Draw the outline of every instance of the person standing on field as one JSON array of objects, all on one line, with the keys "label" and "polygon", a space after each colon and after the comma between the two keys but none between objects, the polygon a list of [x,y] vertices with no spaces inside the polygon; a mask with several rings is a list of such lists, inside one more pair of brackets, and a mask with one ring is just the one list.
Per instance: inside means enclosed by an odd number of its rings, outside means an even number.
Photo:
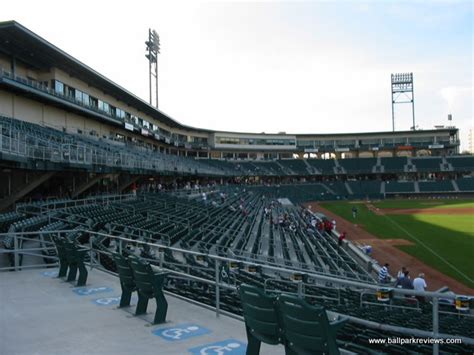
[{"label": "person standing on field", "polygon": [[357,213],[358,211],[356,206],[353,206],[352,211],[352,215],[354,219],[357,217]]}]

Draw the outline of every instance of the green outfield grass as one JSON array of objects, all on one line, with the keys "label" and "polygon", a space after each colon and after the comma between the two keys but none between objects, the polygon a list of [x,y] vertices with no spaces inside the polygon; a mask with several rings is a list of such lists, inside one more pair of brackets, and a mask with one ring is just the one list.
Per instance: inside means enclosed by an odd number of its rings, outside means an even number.
[{"label": "green outfield grass", "polygon": [[391,200],[381,201],[377,203],[374,203],[375,206],[381,208],[421,209],[428,208],[459,208],[474,207],[474,200],[463,200],[445,200],[447,201],[439,200]]},{"label": "green outfield grass", "polygon": [[[469,287],[474,288],[474,215],[456,215],[438,214],[434,215],[422,214],[400,215],[377,215],[368,209],[363,202],[357,203],[358,213],[356,221],[352,218],[352,208],[355,202],[329,202],[320,204],[325,208],[348,220],[358,224],[368,232],[380,238],[387,239],[405,239],[413,242],[414,246],[397,246],[402,250],[416,257],[436,269],[458,280]],[[406,209],[439,208],[457,208],[474,207],[474,200],[445,201],[435,200],[396,200],[392,201],[383,201],[372,204],[378,208],[402,208]]]}]

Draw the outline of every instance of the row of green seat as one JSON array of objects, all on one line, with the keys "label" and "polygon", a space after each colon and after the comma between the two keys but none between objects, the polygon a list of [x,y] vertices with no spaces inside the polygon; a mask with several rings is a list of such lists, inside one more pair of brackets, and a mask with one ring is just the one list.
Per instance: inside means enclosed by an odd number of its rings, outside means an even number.
[{"label": "row of green seat", "polygon": [[154,298],[156,302],[156,309],[153,324],[165,323],[168,308],[168,304],[163,293],[163,285],[165,281],[166,273],[159,271],[154,271],[151,265],[134,255],[129,255],[125,256],[118,253],[114,253],[113,258],[116,264],[122,289],[122,293],[119,306],[122,307],[129,307],[131,301],[132,293],[136,291],[138,294],[138,301],[135,313],[137,315],[145,314],[146,312],[149,300]]},{"label": "row of green seat", "polygon": [[272,345],[283,344],[287,355],[308,354],[339,354],[336,338],[336,333],[348,319],[341,319],[330,323],[324,308],[310,305],[303,300],[292,295],[282,294],[278,296],[266,295],[263,290],[253,286],[244,284],[239,287],[248,342],[247,355],[259,355],[261,342]]},{"label": "row of green seat", "polygon": [[87,269],[85,266],[85,257],[88,251],[88,249],[82,247],[75,242],[56,235],[57,236],[53,236],[53,240],[56,246],[60,266],[58,276],[60,278],[67,277],[66,282],[74,282],[79,270],[79,275],[76,286],[85,286],[88,274]]}]

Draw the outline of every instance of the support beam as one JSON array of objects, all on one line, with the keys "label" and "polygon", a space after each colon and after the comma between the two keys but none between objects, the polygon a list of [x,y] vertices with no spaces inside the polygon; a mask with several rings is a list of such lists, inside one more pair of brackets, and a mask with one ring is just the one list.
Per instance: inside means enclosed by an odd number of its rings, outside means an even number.
[{"label": "support beam", "polygon": [[57,172],[49,172],[43,174],[37,178],[31,181],[26,182],[17,192],[15,192],[10,196],[0,201],[0,212],[8,208],[22,198],[39,186],[51,178]]},{"label": "support beam", "polygon": [[72,194],[72,198],[75,198],[89,189],[96,184],[101,180],[105,178],[111,177],[115,174],[99,174],[94,177],[93,178],[88,180],[80,185],[74,190]]},{"label": "support beam", "polygon": [[135,182],[141,177],[139,176],[126,176],[124,179],[124,181],[121,181],[118,187],[118,193],[122,193],[125,189]]}]

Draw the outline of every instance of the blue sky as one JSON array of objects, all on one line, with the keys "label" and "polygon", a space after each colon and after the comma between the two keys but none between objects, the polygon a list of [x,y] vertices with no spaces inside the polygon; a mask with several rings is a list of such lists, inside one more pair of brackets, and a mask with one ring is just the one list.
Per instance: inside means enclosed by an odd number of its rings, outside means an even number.
[{"label": "blue sky", "polygon": [[[473,126],[473,1],[325,1],[258,2],[246,1],[115,1],[113,7],[107,2],[80,1],[72,12],[69,4],[59,1],[20,1],[2,5],[1,20],[15,19],[59,47],[144,99],[148,100],[147,64],[144,55],[144,41],[149,27],[155,28],[161,36],[162,52],[159,59],[160,93],[160,109],[185,124],[215,129],[256,132],[350,132],[391,130],[390,74],[396,72],[413,72],[415,80],[416,121],[419,128],[430,129],[436,124],[447,124],[446,115],[451,112],[456,126],[460,127],[464,147],[468,128]],[[396,112],[396,129],[409,129],[412,120],[407,107],[399,106]]]}]

